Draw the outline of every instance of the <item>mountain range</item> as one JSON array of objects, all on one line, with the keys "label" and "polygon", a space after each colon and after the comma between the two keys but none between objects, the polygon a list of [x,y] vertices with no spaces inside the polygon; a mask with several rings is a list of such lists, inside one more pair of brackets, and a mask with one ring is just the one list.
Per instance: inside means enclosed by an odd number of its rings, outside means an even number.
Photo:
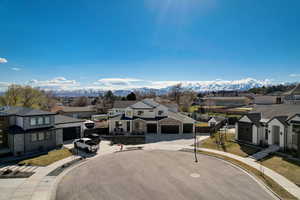
[{"label": "mountain range", "polygon": [[[222,91],[246,91],[252,88],[256,88],[258,87],[274,85],[271,80],[258,80],[250,78],[245,79],[229,81],[224,80],[204,81],[183,81],[177,82],[181,84],[182,88],[188,90],[192,90],[196,92]],[[58,96],[75,96],[73,97],[80,96],[97,96],[102,95],[108,90],[96,89],[86,89],[82,89],[70,90],[53,90],[54,94]],[[168,93],[172,89],[172,85],[160,88],[154,88],[148,87],[134,88],[117,90],[112,90],[115,95],[121,96],[125,96],[133,91],[138,91],[144,93],[150,92],[154,92],[159,95]]]}]

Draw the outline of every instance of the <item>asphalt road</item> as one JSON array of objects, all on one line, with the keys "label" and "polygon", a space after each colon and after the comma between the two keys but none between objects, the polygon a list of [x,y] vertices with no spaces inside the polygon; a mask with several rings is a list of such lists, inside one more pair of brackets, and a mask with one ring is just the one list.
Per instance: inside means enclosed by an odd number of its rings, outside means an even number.
[{"label": "asphalt road", "polygon": [[134,151],[122,152],[97,158],[69,172],[59,183],[56,198],[58,200],[161,200],[205,200],[216,199],[245,200],[261,199],[265,200],[274,198],[268,193],[249,176],[240,170],[224,162],[214,158],[202,155],[198,155],[199,161],[197,164],[193,162],[193,154],[184,152],[164,151],[149,151],[138,150]]}]

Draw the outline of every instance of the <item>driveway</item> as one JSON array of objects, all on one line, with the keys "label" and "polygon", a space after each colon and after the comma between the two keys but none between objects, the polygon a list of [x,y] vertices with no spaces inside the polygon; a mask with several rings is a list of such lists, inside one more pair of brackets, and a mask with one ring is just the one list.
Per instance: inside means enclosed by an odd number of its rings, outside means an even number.
[{"label": "driveway", "polygon": [[133,151],[126,151],[98,157],[75,169],[66,174],[58,185],[56,198],[57,200],[80,199],[91,200],[95,199],[116,200],[151,200],[155,199],[162,200],[179,200],[183,199],[187,200],[202,199],[231,199],[229,200],[241,199],[245,200],[249,199],[273,199],[273,197],[267,192],[255,181],[249,176],[242,171],[234,167],[227,163],[212,157],[202,155],[198,155],[199,162],[196,164],[193,160],[193,154],[184,152],[155,150],[150,151],[138,150]]}]

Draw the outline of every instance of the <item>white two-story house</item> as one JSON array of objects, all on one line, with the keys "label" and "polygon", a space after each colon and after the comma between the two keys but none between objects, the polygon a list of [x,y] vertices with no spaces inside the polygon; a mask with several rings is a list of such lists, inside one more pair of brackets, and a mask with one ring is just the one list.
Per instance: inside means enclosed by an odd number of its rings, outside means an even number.
[{"label": "white two-story house", "polygon": [[155,140],[171,138],[184,138],[189,136],[193,136],[195,129],[194,125],[195,121],[191,118],[181,114],[173,111],[167,107],[158,103],[151,99],[145,99],[131,105],[124,109],[125,112],[113,118],[109,119],[109,130],[111,134],[120,135],[145,135],[146,140],[151,138]]}]

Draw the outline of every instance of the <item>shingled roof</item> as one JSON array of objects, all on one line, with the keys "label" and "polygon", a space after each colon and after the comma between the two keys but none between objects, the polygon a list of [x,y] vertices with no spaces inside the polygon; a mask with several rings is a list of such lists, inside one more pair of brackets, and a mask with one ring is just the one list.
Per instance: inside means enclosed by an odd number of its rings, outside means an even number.
[{"label": "shingled roof", "polygon": [[30,116],[47,115],[53,115],[56,113],[41,110],[37,109],[29,108],[25,107],[11,106],[0,107],[0,116],[18,115],[19,116]]},{"label": "shingled roof", "polygon": [[115,101],[113,105],[113,108],[118,109],[123,109],[128,107],[138,102],[139,101]]},{"label": "shingled roof", "polygon": [[270,119],[276,116],[286,116],[291,117],[296,114],[300,114],[300,105],[296,104],[275,104],[273,105],[255,105],[251,113],[261,113],[262,117],[262,118],[269,119]]}]

